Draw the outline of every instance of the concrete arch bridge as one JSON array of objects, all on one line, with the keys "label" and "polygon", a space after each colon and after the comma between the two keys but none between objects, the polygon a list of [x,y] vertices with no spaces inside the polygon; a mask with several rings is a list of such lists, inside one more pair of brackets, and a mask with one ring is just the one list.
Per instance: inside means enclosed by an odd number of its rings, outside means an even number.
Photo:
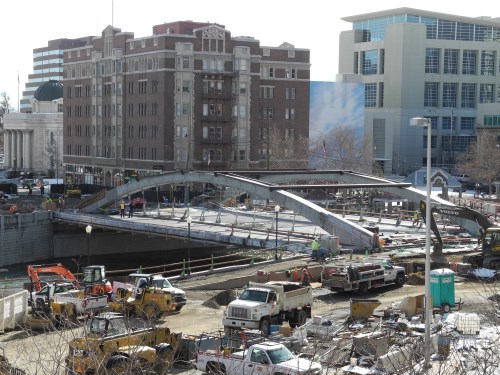
[{"label": "concrete arch bridge", "polygon": [[[372,247],[373,243],[373,233],[345,219],[340,215],[334,214],[323,208],[293,193],[296,189],[357,188],[375,188],[390,192],[412,201],[417,202],[425,198],[425,194],[405,183],[396,183],[392,181],[349,171],[304,171],[208,172],[204,171],[172,172],[143,178],[138,181],[127,183],[109,191],[103,190],[87,199],[81,211],[90,213],[109,206],[121,199],[135,193],[154,187],[170,184],[205,183],[230,187],[232,191],[238,191],[245,192],[253,198],[257,197],[263,200],[269,199],[282,207],[286,207],[327,232],[340,238],[341,243],[362,248]],[[292,185],[292,181],[310,181],[312,180],[335,181],[335,183],[323,185]],[[441,204],[450,204],[445,201],[437,200]]]}]

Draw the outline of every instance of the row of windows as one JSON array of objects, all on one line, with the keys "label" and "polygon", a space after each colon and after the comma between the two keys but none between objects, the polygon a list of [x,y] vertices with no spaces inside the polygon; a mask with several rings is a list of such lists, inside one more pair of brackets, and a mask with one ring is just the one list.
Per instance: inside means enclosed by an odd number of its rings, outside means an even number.
[{"label": "row of windows", "polygon": [[483,119],[484,123],[482,124],[485,126],[500,126],[500,115],[485,115]]},{"label": "row of windows", "polygon": [[65,52],[62,50],[48,50],[50,51],[45,51],[33,53],[33,57],[34,59],[40,57],[45,56],[60,55],[61,55]]},{"label": "row of windows", "polygon": [[[441,74],[441,66],[444,74],[459,74],[460,71],[462,75],[478,75],[478,73],[483,76],[495,76],[497,71],[495,67],[497,59],[495,51],[462,50],[461,57],[461,61],[462,65],[460,70],[460,50],[456,49],[445,49],[441,62],[441,56],[442,50],[439,48],[427,48],[425,60],[425,73]],[[480,62],[479,67],[477,62]]]},{"label": "row of windows", "polygon": [[[467,151],[472,144],[476,141],[476,137],[472,136],[452,136],[452,137],[444,135],[440,137],[441,143],[441,150],[447,150],[463,152]],[[436,148],[438,139],[438,136],[433,135],[431,138],[431,148]],[[427,135],[423,135],[423,148],[427,150],[427,139],[428,139]]]},{"label": "row of windows", "polygon": [[34,61],[33,65],[36,66],[44,65],[55,64],[62,65],[64,61],[61,57],[57,59],[44,60],[38,61]]},{"label": "row of windows", "polygon": [[431,123],[431,127],[432,129],[453,130],[459,129],[462,130],[474,130],[475,126],[476,118],[474,117],[465,117],[445,116],[441,117],[435,116],[427,116]]},{"label": "row of windows", "polygon": [[[81,106],[77,105],[74,108],[70,106],[66,106],[66,115],[68,118],[77,117],[103,116],[106,117],[115,116],[122,117],[122,104],[109,104],[107,105],[89,105]],[[133,104],[132,106],[132,113],[128,114],[133,117]],[[129,112],[130,110],[130,104],[129,106]]]},{"label": "row of windows", "polygon": [[438,106],[456,108],[459,103],[461,108],[476,108],[477,103],[491,103],[500,102],[500,85],[496,86],[493,84],[488,84],[462,83],[459,87],[459,83],[448,83],[426,82],[424,88],[424,106],[427,107],[440,107]]},{"label": "row of windows", "polygon": [[470,23],[461,22],[437,18],[421,16],[403,13],[399,15],[394,15],[383,17],[373,18],[357,21],[353,23],[353,30],[363,30],[363,42],[378,41],[385,39],[385,30],[388,25],[408,22],[426,24],[426,35],[427,39],[453,40],[470,41],[500,41],[500,28]]}]

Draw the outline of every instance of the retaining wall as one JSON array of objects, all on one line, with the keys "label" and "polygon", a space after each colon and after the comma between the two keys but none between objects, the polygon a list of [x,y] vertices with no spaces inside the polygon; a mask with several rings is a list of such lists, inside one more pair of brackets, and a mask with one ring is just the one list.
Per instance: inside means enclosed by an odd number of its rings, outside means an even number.
[{"label": "retaining wall", "polygon": [[4,266],[9,265],[51,258],[53,255],[53,234],[53,226],[52,219],[54,214],[50,211],[41,211],[39,212],[27,213],[11,215],[4,215],[0,216],[0,266]]}]

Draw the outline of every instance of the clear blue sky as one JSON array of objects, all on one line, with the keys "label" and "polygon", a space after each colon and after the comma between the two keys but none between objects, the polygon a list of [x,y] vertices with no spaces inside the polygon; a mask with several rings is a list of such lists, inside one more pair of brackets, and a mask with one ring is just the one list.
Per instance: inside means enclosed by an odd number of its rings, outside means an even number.
[{"label": "clear blue sky", "polygon": [[[254,1],[245,3],[232,0],[220,0],[215,2],[195,0],[186,3],[161,0],[115,0],[112,8],[112,0],[98,0],[76,1],[70,0],[22,1],[8,0],[2,3],[2,19],[0,23],[0,34],[2,38],[2,58],[0,68],[0,92],[7,92],[11,99],[12,106],[17,109],[18,95],[18,72],[20,81],[19,94],[21,98],[25,83],[33,69],[32,49],[46,46],[48,40],[63,38],[73,38],[91,35],[99,35],[109,23],[123,31],[134,32],[136,37],[152,35],[152,26],[166,22],[189,20],[200,22],[214,22],[225,25],[233,36],[251,36],[259,40],[262,45],[277,46],[284,42],[289,42],[297,47],[311,49],[311,79],[315,81],[334,81],[338,70],[338,40],[340,32],[351,28],[351,24],[341,21],[342,17],[402,7],[406,7],[473,17],[488,15],[500,18],[500,9],[496,15],[492,1],[460,2],[442,2],[425,0],[397,1],[393,0],[344,2],[323,0],[302,1],[294,0]],[[245,9],[245,4],[252,8]]]}]

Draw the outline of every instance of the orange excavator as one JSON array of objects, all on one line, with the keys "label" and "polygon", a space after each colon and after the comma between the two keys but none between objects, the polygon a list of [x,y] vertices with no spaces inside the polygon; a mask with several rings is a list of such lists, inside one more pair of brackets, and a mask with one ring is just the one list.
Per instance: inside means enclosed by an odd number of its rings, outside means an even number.
[{"label": "orange excavator", "polygon": [[40,280],[40,275],[44,274],[43,275],[47,277],[57,277],[61,280],[50,280],[57,282],[69,282],[74,283],[75,287],[79,287],[78,281],[74,275],[65,267],[62,264],[58,263],[57,264],[35,265],[28,265],[27,268],[28,275],[33,283],[33,287],[34,291],[40,291],[43,286]]},{"label": "orange excavator", "polygon": [[99,295],[110,294],[112,290],[111,284],[105,277],[105,266],[88,266],[83,268],[83,281],[81,284],[70,271],[60,263],[55,264],[37,265],[28,265],[27,270],[29,276],[33,284],[34,291],[40,291],[43,287],[40,278],[42,274],[47,277],[58,277],[60,280],[50,280],[53,282],[70,282],[77,288],[85,288],[86,293]]}]

